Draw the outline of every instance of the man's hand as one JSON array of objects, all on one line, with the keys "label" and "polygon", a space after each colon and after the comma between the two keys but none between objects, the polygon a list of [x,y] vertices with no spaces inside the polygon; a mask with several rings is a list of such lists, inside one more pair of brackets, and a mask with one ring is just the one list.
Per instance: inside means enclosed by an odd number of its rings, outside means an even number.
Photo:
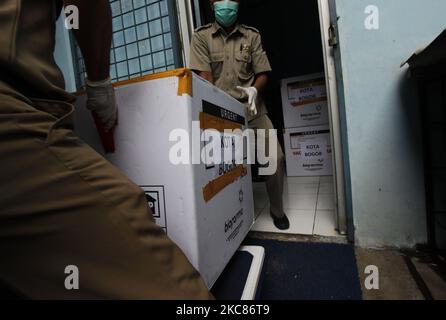
[{"label": "man's hand", "polygon": [[254,87],[250,87],[244,88],[246,87],[237,86],[236,89],[245,92],[248,97],[248,109],[251,115],[257,115],[256,101],[258,93],[257,89]]},{"label": "man's hand", "polygon": [[86,80],[87,108],[91,111],[96,113],[103,126],[105,131],[111,131],[115,126],[117,122],[117,108],[114,89],[111,83],[111,79],[108,78],[102,81],[94,81]]}]

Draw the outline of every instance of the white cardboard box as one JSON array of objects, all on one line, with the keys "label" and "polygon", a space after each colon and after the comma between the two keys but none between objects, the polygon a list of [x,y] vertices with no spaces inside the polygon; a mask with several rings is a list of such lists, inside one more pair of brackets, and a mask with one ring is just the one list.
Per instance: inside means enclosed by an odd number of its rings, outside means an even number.
[{"label": "white cardboard box", "polygon": [[[180,128],[191,135],[193,128],[192,121],[199,121],[202,126],[206,117],[225,123],[230,123],[245,129],[247,124],[244,106],[222,91],[185,69],[172,71],[144,77],[138,80],[121,83],[116,87],[116,95],[119,108],[119,123],[115,132],[116,153],[105,156],[108,160],[121,169],[129,178],[146,191],[149,204],[153,209],[157,223],[164,228],[168,235],[183,251],[194,266],[201,274],[206,284],[210,289],[238,248],[252,226],[254,219],[254,208],[250,166],[240,165],[228,172],[222,172],[222,166],[208,167],[204,164],[174,165],[169,160],[169,153],[177,141],[168,141],[172,130]],[[77,134],[103,155],[103,150],[90,113],[85,109],[85,96],[77,100],[75,120]],[[199,148],[204,146],[204,141],[194,145]],[[200,126],[196,125],[199,140]]]},{"label": "white cardboard box", "polygon": [[329,125],[319,126],[285,129],[284,138],[287,171],[287,175],[291,177],[296,176],[317,176],[332,175],[332,154],[331,147]]},{"label": "white cardboard box", "polygon": [[306,126],[329,124],[327,98],[325,78],[324,73],[317,73],[308,75],[284,79],[281,82],[281,88],[282,104],[285,128],[294,128]]}]

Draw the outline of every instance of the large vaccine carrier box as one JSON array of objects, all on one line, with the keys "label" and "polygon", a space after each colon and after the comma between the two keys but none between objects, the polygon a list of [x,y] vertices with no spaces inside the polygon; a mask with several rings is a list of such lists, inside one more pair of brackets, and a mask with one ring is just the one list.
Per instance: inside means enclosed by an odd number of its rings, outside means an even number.
[{"label": "large vaccine carrier box", "polygon": [[[126,174],[129,178],[144,190],[156,221],[182,250],[196,269],[200,272],[207,286],[211,288],[252,227],[254,216],[254,209],[250,166],[222,155],[220,164],[213,157],[217,153],[238,155],[247,160],[247,147],[237,150],[234,141],[238,131],[248,128],[244,105],[187,69],[179,69],[114,84],[119,111],[118,122],[114,135],[116,149],[114,153],[105,154],[91,114],[85,107],[86,97],[80,93],[76,103],[75,130],[80,137]],[[211,152],[206,148],[214,138],[218,134],[218,149]],[[215,134],[209,139],[206,129]],[[228,134],[225,130],[233,130]]]}]

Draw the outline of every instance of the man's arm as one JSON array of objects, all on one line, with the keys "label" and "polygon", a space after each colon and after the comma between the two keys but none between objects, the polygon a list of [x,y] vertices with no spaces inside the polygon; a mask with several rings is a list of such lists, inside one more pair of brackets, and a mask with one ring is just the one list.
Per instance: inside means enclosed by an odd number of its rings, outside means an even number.
[{"label": "man's arm", "polygon": [[[101,132],[111,132],[117,122],[117,108],[114,91],[110,77],[110,54],[112,34],[112,19],[111,8],[108,0],[63,0],[65,6],[72,5],[77,6],[79,13],[79,29],[73,31],[82,52],[86,67],[88,78],[86,80],[87,108],[92,111],[98,127],[102,139],[106,139],[110,138]],[[104,140],[104,147],[107,148],[106,141]]]},{"label": "man's arm", "polygon": [[209,82],[213,84],[214,84],[214,80],[211,72],[203,71],[204,72],[199,72],[198,75]]},{"label": "man's arm", "polygon": [[108,0],[63,0],[65,6],[74,5],[79,9],[79,29],[72,30],[79,45],[83,55],[89,80],[94,81],[98,81],[103,80],[109,77],[110,63],[110,54],[112,35],[112,17],[110,5]]},{"label": "man's arm", "polygon": [[261,92],[266,86],[268,79],[268,73],[272,70],[266,53],[263,48],[260,34],[256,34],[253,40],[253,46],[252,61],[253,69],[256,75],[256,79],[254,85],[258,92]]},{"label": "man's arm", "polygon": [[198,33],[194,33],[191,40],[190,55],[190,68],[195,71],[196,71],[198,75],[213,84],[214,84],[214,80],[212,75],[209,56],[210,55],[208,47],[206,42]]},{"label": "man's arm", "polygon": [[257,90],[259,93],[263,91],[266,86],[268,81],[268,77],[266,73],[262,73],[257,76],[255,81],[254,86]]},{"label": "man's arm", "polygon": [[271,71],[271,68],[267,57],[262,45],[261,38],[260,34],[256,33],[253,39],[252,62],[253,71],[256,75],[256,78],[252,87],[245,88],[238,86],[237,89],[245,93],[248,97],[248,109],[252,115],[257,115],[256,101],[258,94],[266,87],[268,79],[267,73]]}]

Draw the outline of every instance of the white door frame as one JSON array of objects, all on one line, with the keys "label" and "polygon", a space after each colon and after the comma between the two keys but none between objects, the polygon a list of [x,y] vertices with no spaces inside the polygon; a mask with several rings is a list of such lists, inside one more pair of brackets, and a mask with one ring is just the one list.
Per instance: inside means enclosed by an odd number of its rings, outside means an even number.
[{"label": "white door frame", "polygon": [[319,16],[324,60],[324,64],[327,87],[327,94],[329,109],[330,126],[332,147],[334,175],[333,173],[334,182],[335,204],[338,232],[343,235],[347,234],[347,224],[346,205],[344,175],[344,166],[342,146],[340,120],[336,76],[335,61],[333,55],[333,48],[329,46],[328,39],[329,41],[330,15],[329,0],[318,0]]},{"label": "white door frame", "polygon": [[181,55],[185,67],[188,67],[190,59],[190,43],[193,32],[194,26],[193,16],[192,9],[191,0],[176,0],[177,11],[178,15],[178,22],[179,28],[180,44],[179,49],[182,50]]},{"label": "white door frame", "polygon": [[75,59],[73,55],[69,30],[65,26],[65,15],[63,9],[56,23],[56,39],[54,55],[57,64],[61,70],[64,76],[65,85],[65,89],[69,92],[77,92],[76,78],[76,74],[74,64]]}]

